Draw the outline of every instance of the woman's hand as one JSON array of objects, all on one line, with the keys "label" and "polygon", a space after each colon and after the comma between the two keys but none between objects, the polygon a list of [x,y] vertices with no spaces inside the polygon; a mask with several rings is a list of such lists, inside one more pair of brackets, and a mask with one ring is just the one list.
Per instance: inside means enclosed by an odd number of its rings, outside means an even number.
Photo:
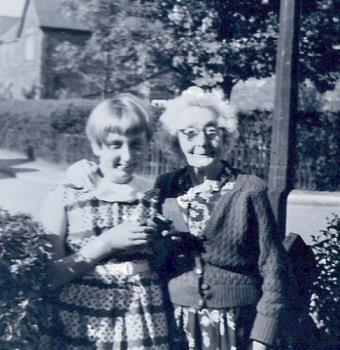
[{"label": "woman's hand", "polygon": [[100,236],[105,244],[107,249],[111,250],[118,249],[124,249],[129,247],[143,245],[149,243],[154,237],[155,232],[155,228],[148,226],[142,226],[136,223],[126,222],[112,228],[106,231]]},{"label": "woman's hand", "polygon": [[255,341],[253,341],[251,346],[250,350],[269,350],[269,347],[266,345],[262,343]]}]

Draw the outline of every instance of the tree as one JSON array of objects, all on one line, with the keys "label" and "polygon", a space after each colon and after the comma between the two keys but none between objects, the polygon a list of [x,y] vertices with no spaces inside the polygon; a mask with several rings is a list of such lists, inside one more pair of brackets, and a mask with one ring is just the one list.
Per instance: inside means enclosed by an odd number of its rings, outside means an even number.
[{"label": "tree", "polygon": [[[251,77],[258,78],[268,77],[274,73],[278,32],[279,0],[231,0],[227,1],[213,0],[203,0],[199,1],[191,0],[165,0],[158,3],[159,7],[154,15],[160,14],[161,18],[167,18],[166,27],[171,33],[172,62],[183,78],[183,84],[188,85],[193,82],[201,86],[221,86],[228,97],[234,85],[240,80],[246,80]],[[335,15],[336,9],[339,4],[339,0],[310,0],[303,3],[301,22],[301,29],[300,81],[307,79],[313,82],[319,91],[323,92],[333,87],[339,76],[336,72],[335,63],[337,59],[339,48],[336,44],[338,19]]]},{"label": "tree", "polygon": [[116,1],[106,0],[68,0],[63,2],[66,15],[76,16],[87,23],[92,34],[85,47],[76,46],[66,41],[56,49],[55,55],[59,62],[56,70],[64,72],[77,72],[83,81],[93,86],[95,91],[100,91],[104,95],[117,91],[125,90],[155,76],[169,67],[163,58],[160,41],[165,39],[165,31],[162,36],[154,34],[162,33],[162,23],[159,19],[152,20],[144,16],[145,7],[139,0],[120,0]]},{"label": "tree", "polygon": [[275,41],[277,37],[277,16],[274,10],[275,6],[264,5],[259,1],[183,1],[168,0],[160,2],[157,11],[163,18],[167,18],[166,28],[171,32],[169,47],[171,47],[172,64],[180,73],[183,78],[183,87],[194,83],[200,86],[212,87],[220,86],[229,97],[232,87],[240,80],[245,80],[251,77],[269,76],[274,71],[274,58],[272,54],[275,50]]},{"label": "tree", "polygon": [[[271,76],[275,70],[276,47],[278,35],[278,22],[279,0],[164,0],[160,1],[144,0],[121,0],[117,1],[103,0],[67,1],[69,11],[76,5],[78,13],[84,18],[88,18],[93,34],[84,52],[73,55],[78,61],[91,66],[102,86],[110,85],[114,91],[137,83],[170,68],[180,77],[178,88],[182,89],[194,84],[204,87],[221,87],[228,98],[237,82],[251,77],[260,78]],[[301,22],[301,39],[300,80],[310,79],[321,93],[333,87],[339,76],[336,72],[335,64],[339,48],[335,42],[338,23],[335,15],[339,0],[310,0],[303,3]],[[97,73],[99,65],[103,74]]]}]

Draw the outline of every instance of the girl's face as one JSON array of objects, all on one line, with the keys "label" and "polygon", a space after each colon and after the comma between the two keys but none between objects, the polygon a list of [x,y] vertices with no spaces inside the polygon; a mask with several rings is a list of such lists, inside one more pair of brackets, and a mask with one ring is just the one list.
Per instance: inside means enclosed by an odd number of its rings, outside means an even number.
[{"label": "girl's face", "polygon": [[94,154],[99,157],[99,167],[105,179],[111,182],[119,184],[123,184],[130,181],[136,169],[142,162],[147,149],[147,138],[145,132],[136,133],[131,135],[126,135],[113,132],[108,134],[104,142],[100,146],[93,144],[92,146]]},{"label": "girl's face", "polygon": [[189,165],[196,168],[203,168],[218,162],[220,161],[223,148],[223,143],[222,132],[218,125],[216,113],[208,108],[191,106],[186,108],[178,115],[179,130],[178,128],[177,136],[180,148],[184,155]]}]

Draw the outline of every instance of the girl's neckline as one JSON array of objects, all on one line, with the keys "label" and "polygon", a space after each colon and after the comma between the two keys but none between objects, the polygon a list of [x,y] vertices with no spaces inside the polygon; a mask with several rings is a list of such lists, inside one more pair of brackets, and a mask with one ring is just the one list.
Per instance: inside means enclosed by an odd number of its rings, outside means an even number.
[{"label": "girl's neckline", "polygon": [[140,199],[144,196],[144,192],[150,190],[153,184],[146,179],[139,176],[134,175],[128,183],[122,184],[112,182],[102,177],[98,176],[98,177],[93,189],[91,191],[91,195],[97,199],[109,202],[133,202]]}]

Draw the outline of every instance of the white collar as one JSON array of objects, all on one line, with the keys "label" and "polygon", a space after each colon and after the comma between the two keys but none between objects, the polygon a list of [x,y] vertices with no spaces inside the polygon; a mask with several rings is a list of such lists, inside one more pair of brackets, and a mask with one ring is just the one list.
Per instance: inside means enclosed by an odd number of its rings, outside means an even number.
[{"label": "white collar", "polygon": [[205,179],[204,182],[198,185],[191,187],[188,192],[195,194],[196,194],[209,191],[218,191],[219,189],[219,182],[220,181],[216,180]]},{"label": "white collar", "polygon": [[148,180],[138,175],[134,175],[131,181],[125,184],[118,184],[108,181],[103,178],[99,178],[95,187],[91,193],[98,199],[109,202],[132,202],[139,199],[143,197],[144,193],[152,188],[152,183]]}]

